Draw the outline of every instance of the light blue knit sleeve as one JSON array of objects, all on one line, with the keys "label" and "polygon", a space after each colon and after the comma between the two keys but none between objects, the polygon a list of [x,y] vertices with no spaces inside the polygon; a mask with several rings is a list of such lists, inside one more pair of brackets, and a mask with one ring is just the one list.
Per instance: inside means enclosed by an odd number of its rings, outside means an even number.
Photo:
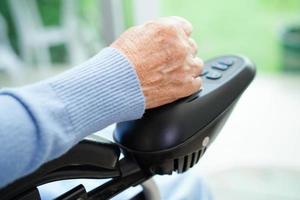
[{"label": "light blue knit sleeve", "polygon": [[7,88],[0,90],[0,188],[16,179],[32,172],[44,163],[61,155],[86,136],[104,128],[113,123],[140,118],[143,114],[145,109],[145,99],[136,73],[133,67],[125,56],[113,48],[105,48],[95,56],[82,64],[69,70],[62,74],[50,79],[31,85],[19,88]]}]

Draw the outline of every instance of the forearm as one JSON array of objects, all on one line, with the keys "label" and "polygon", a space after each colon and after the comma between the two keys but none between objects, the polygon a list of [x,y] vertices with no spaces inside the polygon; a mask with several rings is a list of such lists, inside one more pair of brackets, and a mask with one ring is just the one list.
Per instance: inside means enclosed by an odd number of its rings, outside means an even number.
[{"label": "forearm", "polygon": [[10,182],[35,170],[42,164],[61,155],[84,137],[103,128],[112,123],[133,119],[140,118],[144,112],[145,102],[138,78],[135,71],[126,58],[114,49],[108,48],[86,62],[54,78],[32,85],[15,89],[5,89],[0,92],[0,147],[0,171],[0,187]]}]

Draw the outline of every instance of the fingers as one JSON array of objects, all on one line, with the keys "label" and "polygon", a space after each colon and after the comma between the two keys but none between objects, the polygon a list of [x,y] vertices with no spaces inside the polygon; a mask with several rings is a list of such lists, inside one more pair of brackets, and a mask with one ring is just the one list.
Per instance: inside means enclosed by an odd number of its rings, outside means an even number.
[{"label": "fingers", "polygon": [[198,48],[198,46],[196,42],[193,38],[188,38],[188,44],[190,48],[191,54],[194,56],[198,55],[197,54]]},{"label": "fingers", "polygon": [[193,65],[194,73],[193,72],[194,76],[195,77],[201,76],[199,75],[202,73],[204,64],[203,60],[198,57],[196,57],[195,59],[194,57],[193,63],[194,61]]},{"label": "fingers", "polygon": [[201,89],[202,85],[202,81],[200,77],[196,77],[198,78],[192,78],[190,83],[187,87],[186,85],[185,92],[184,96],[187,96],[193,94],[197,92]]},{"label": "fingers", "polygon": [[176,16],[172,16],[169,18],[176,20],[177,22],[178,24],[179,22],[180,27],[183,29],[187,36],[190,36],[192,32],[193,28],[192,24],[187,20],[181,17]]},{"label": "fingers", "polygon": [[167,24],[171,24],[177,27],[178,28],[182,29],[185,34],[185,35],[189,37],[191,35],[193,28],[192,24],[187,20],[181,17],[176,16],[172,16],[170,17],[166,17],[158,19],[158,21],[165,22]]},{"label": "fingers", "polygon": [[190,66],[189,75],[186,76],[187,80],[183,86],[182,93],[182,97],[190,95],[197,92],[198,91],[202,88],[202,81],[200,76],[198,76],[202,73],[204,64],[202,60],[198,57],[191,59],[189,66]]},{"label": "fingers", "polygon": [[[175,16],[170,16],[172,17],[167,17],[159,18],[156,22],[157,24],[157,22],[163,25],[165,25],[165,28],[167,28],[173,31],[173,33],[175,33],[180,36],[184,36],[182,37],[180,37],[185,44],[187,44],[190,53],[195,56],[197,53],[198,46],[194,39],[190,38],[193,28],[192,24],[187,20],[181,17]],[[155,21],[149,21],[148,24],[155,24]]]},{"label": "fingers", "polygon": [[187,65],[189,66],[188,68],[192,76],[192,77],[196,78],[197,77],[202,73],[204,64],[203,60],[198,57],[193,58],[189,57],[191,58],[188,58]]},{"label": "fingers", "polygon": [[192,89],[192,93],[194,93],[198,91],[199,91],[202,86],[202,79],[199,77],[193,79]]}]

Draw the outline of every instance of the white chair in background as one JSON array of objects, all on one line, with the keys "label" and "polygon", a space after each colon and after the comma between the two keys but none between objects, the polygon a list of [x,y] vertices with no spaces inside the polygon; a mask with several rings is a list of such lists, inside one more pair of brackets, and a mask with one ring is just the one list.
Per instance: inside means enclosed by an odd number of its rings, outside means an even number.
[{"label": "white chair in background", "polygon": [[80,44],[80,39],[77,32],[78,30],[77,24],[76,5],[75,0],[63,0],[60,14],[62,25],[52,26],[44,26],[38,9],[36,0],[9,0],[11,12],[18,32],[21,56],[27,65],[34,65],[35,61],[39,67],[44,68],[51,66],[50,47],[63,44],[66,47],[69,60],[72,65],[77,64],[87,58],[87,55],[82,44]]},{"label": "white chair in background", "polygon": [[7,29],[5,20],[0,14],[0,70],[4,71],[11,77],[13,81],[18,80],[20,79],[22,72],[22,68],[23,64],[12,48],[9,42],[9,38],[7,36]]},{"label": "white chair in background", "polygon": [[[101,0],[101,12],[102,18],[101,16],[102,22],[101,20],[102,28],[102,37],[106,46],[112,42],[124,31],[125,27],[125,20],[124,15],[125,15],[123,7],[124,7],[124,0]],[[160,4],[159,0],[132,0],[132,5],[133,25],[138,25],[143,23],[148,20],[158,18],[159,16]]]},{"label": "white chair in background", "polygon": [[61,0],[62,5],[61,8],[61,26],[64,31],[67,38],[67,42],[65,44],[67,49],[69,53],[69,60],[72,65],[78,64],[79,63],[87,59],[89,55],[89,34],[90,30],[87,30],[81,27],[80,20],[80,18],[78,14],[78,0]]},{"label": "white chair in background", "polygon": [[125,28],[125,23],[123,9],[124,4],[123,0],[101,0],[101,7],[100,5],[101,11],[101,32],[104,43],[107,45],[111,44],[124,30]]},{"label": "white chair in background", "polygon": [[[88,51],[97,43],[101,46],[110,44],[125,28],[124,24],[123,1],[121,0],[95,0],[96,6],[101,2],[101,13],[101,18],[98,23],[101,23],[102,41],[97,41],[88,38],[92,35],[90,31],[80,27],[77,4],[78,0],[61,0],[61,11],[60,15],[62,24],[54,26],[44,26],[38,9],[36,0],[9,0],[10,6],[19,36],[20,42],[20,53],[22,57],[27,65],[34,65],[34,60],[41,68],[49,67],[51,63],[49,48],[56,45],[64,44],[67,51],[70,63],[74,65],[84,60],[88,57]],[[146,1],[148,0],[133,0],[133,15],[135,24],[139,24],[149,19],[158,17],[159,13],[159,5],[158,0]],[[147,12],[144,8],[146,4]]]}]

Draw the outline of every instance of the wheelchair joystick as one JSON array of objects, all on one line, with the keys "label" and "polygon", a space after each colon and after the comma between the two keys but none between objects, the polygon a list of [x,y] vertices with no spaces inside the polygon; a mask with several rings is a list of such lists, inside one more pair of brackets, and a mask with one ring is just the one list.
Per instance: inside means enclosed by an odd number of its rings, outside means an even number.
[{"label": "wheelchair joystick", "polygon": [[204,153],[208,146],[220,131],[236,102],[255,76],[255,66],[245,57],[232,55],[219,57],[206,62],[202,75],[203,83],[204,88],[194,95],[164,106],[146,111],[142,119],[119,123],[114,133],[115,142],[119,144],[124,154],[128,154],[134,157],[143,169],[148,169],[154,174],[170,174],[174,171],[181,173],[185,172],[196,164]]}]

